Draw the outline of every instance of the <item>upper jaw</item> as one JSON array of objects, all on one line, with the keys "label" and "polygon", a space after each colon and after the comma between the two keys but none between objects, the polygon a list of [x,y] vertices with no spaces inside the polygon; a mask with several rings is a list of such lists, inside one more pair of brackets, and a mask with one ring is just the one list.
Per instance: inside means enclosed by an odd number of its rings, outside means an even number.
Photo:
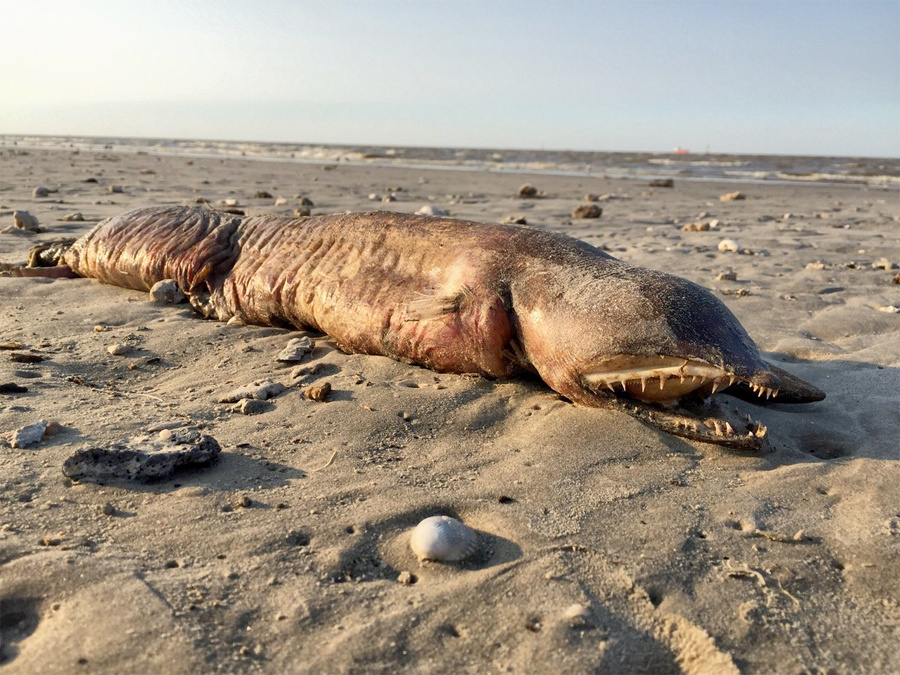
[{"label": "upper jaw", "polygon": [[748,374],[737,368],[732,370],[698,360],[668,356],[647,356],[619,355],[594,364],[580,375],[586,387],[596,393],[620,391],[639,401],[659,403],[677,402],[682,397],[692,393],[704,397],[739,383],[748,387],[762,399],[769,399],[778,395],[779,378],[764,366]]}]

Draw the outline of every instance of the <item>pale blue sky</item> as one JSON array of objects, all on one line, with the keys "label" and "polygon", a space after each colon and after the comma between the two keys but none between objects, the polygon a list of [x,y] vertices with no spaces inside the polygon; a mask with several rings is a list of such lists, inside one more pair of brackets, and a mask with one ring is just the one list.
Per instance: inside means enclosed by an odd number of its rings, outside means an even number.
[{"label": "pale blue sky", "polygon": [[833,0],[513,2],[495,0],[441,2],[224,0],[3,0],[0,46],[0,133],[68,134],[278,141],[320,143],[668,151],[680,145],[696,151],[900,156],[900,0]]}]

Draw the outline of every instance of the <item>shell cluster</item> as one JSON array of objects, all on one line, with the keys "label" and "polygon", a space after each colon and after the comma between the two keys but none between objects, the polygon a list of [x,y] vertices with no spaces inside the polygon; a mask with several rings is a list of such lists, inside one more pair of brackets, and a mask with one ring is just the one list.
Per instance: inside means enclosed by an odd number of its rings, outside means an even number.
[{"label": "shell cluster", "polygon": [[476,532],[457,519],[446,516],[432,516],[421,521],[413,530],[410,539],[410,547],[419,560],[425,560],[445,562],[453,562],[463,560],[474,554],[478,547],[478,536]]}]

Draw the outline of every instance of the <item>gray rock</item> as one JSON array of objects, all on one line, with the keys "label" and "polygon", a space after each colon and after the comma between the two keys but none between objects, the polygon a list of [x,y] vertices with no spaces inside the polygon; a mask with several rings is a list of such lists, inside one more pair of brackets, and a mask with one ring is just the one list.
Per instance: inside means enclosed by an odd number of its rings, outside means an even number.
[{"label": "gray rock", "polygon": [[116,479],[140,482],[147,482],[169,477],[178,467],[205,464],[215,459],[220,452],[220,446],[214,438],[200,433],[196,428],[173,431],[166,430],[155,436],[141,436],[107,447],[95,447],[78,450],[64,461],[62,472],[72,480],[99,482]]},{"label": "gray rock", "polygon": [[281,352],[277,355],[276,360],[283,362],[299,362],[314,349],[315,343],[311,338],[306,336],[298,338],[292,338]]},{"label": "gray rock", "polygon": [[64,215],[60,220],[64,222],[82,222],[85,220],[83,214],[80,212],[75,212],[68,214]]},{"label": "gray rock", "polygon": [[517,197],[534,197],[538,195],[538,191],[536,187],[530,184],[523,184],[518,188],[517,193]]},{"label": "gray rock", "polygon": [[274,397],[285,391],[286,387],[279,383],[268,380],[259,380],[234,390],[219,399],[218,402],[225,403],[233,403],[245,399],[253,399],[266,400]]},{"label": "gray rock", "polygon": [[243,399],[233,406],[232,410],[241,414],[248,415],[254,415],[263,413],[273,409],[273,404],[267,401],[256,399]]},{"label": "gray rock", "polygon": [[47,197],[50,192],[47,188],[42,186],[34,187],[33,194],[33,198],[40,198]]},{"label": "gray rock", "polygon": [[21,428],[9,434],[8,438],[10,443],[13,448],[24,448],[36,445],[43,439],[48,427],[48,423],[45,419],[38,422]]}]

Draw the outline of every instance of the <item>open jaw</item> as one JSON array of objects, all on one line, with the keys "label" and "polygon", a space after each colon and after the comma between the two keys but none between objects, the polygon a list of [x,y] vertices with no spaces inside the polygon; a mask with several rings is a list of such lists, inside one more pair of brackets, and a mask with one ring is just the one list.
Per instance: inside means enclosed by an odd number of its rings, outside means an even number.
[{"label": "open jaw", "polygon": [[757,450],[762,447],[768,428],[748,416],[740,420],[711,404],[707,399],[719,390],[742,394],[740,398],[753,398],[752,402],[765,404],[771,400],[777,401],[779,394],[779,377],[768,368],[758,370],[750,375],[737,373],[702,361],[668,356],[643,356],[619,355],[594,365],[581,375],[582,383],[593,395],[594,405],[619,409],[667,432],[687,438],[749,450]]}]

